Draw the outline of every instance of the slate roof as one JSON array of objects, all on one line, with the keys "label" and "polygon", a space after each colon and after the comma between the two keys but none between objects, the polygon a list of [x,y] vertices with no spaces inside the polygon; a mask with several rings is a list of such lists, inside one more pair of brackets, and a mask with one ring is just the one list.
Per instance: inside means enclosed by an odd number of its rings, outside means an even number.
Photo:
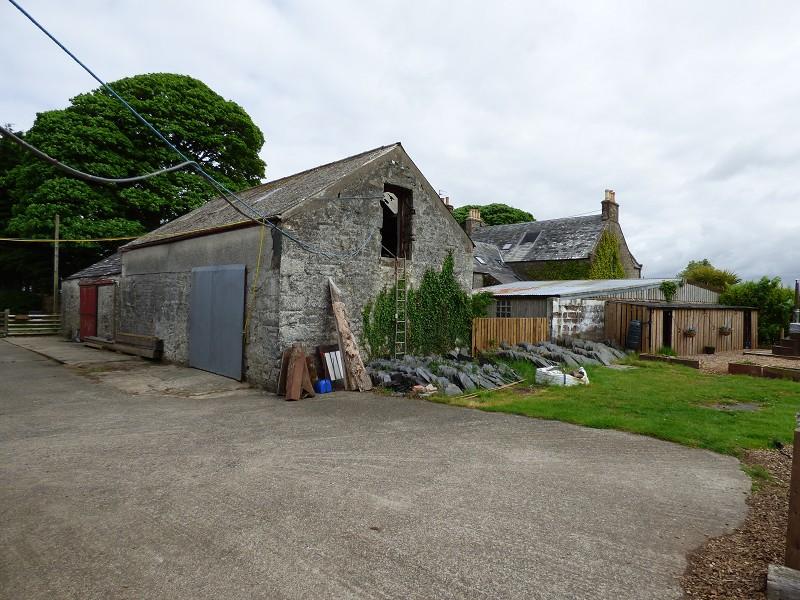
[{"label": "slate roof", "polygon": [[[275,219],[305,200],[372,161],[399,147],[400,142],[377,148],[250,188],[236,193],[239,197],[253,207],[263,216]],[[247,218],[235,210],[221,197],[216,197],[194,210],[127,244],[123,248],[128,249],[144,244],[157,242],[207,229],[216,229],[248,222]]]},{"label": "slate roof", "polygon": [[73,274],[66,278],[67,280],[74,279],[94,278],[121,274],[122,270],[122,261],[120,251],[113,254],[90,266]]},{"label": "slate roof", "polygon": [[486,226],[473,231],[471,239],[492,244],[499,248],[506,262],[515,262],[580,259],[588,258],[596,245],[603,230],[604,223],[601,214],[586,216],[565,218],[504,225]]},{"label": "slate roof", "polygon": [[559,280],[537,281],[521,281],[481,288],[479,291],[489,292],[496,296],[522,296],[573,297],[616,292],[645,288],[657,288],[665,281],[672,281],[677,283],[681,280],[674,278],[652,278],[648,279],[616,279],[594,280]]},{"label": "slate roof", "polygon": [[489,275],[501,283],[507,283],[520,280],[511,268],[505,263],[498,247],[492,244],[484,242],[474,242],[473,263],[473,271],[477,273]]}]

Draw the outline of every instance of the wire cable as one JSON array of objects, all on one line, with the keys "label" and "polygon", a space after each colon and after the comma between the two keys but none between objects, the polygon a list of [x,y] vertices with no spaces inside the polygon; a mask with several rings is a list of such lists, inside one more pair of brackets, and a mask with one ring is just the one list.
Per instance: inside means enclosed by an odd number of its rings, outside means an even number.
[{"label": "wire cable", "polygon": [[19,137],[4,127],[0,126],[0,134],[1,134],[32,153],[44,161],[76,178],[89,182],[104,184],[130,184],[146,180],[153,177],[182,169],[192,165],[197,164],[193,161],[188,161],[150,173],[144,175],[126,178],[107,178],[86,173],[73,168],[51,157]]},{"label": "wire cable", "polygon": [[[341,253],[331,252],[313,247],[271,221],[254,207],[250,205],[204,170],[196,161],[193,166],[195,171],[209,183],[233,209],[252,221],[268,226],[293,241],[308,252],[325,256],[332,259],[349,259],[354,257],[365,248],[375,233],[372,231],[362,244],[349,253]],[[8,0],[10,3],[104,88],[111,95],[121,103],[143,124],[170,148],[178,154],[184,161],[193,162],[173,144],[153,125],[124,99],[107,83],[96,74],[41,24],[15,0]],[[247,214],[236,204],[239,203],[254,214]],[[227,196],[232,196],[237,202],[232,202]]]}]

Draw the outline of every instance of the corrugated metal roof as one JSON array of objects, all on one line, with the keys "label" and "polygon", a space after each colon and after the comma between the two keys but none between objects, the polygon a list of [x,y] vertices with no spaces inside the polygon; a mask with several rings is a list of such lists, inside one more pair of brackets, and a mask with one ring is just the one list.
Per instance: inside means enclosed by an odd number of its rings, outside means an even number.
[{"label": "corrugated metal roof", "polygon": [[[269,182],[237,193],[238,197],[257,210],[261,216],[269,218],[279,217],[284,213],[320,191],[372,161],[400,146],[399,142],[377,148],[280,179]],[[194,210],[127,244],[123,248],[128,249],[144,244],[150,244],[162,241],[167,242],[170,238],[190,234],[199,230],[211,230],[248,222],[248,219],[231,207],[223,197],[217,197]],[[249,212],[243,207],[244,212]]]},{"label": "corrugated metal roof", "polygon": [[475,241],[474,246],[473,272],[487,274],[502,283],[506,283],[519,281],[519,278],[509,266],[505,264],[499,249],[495,246],[488,243]]},{"label": "corrugated metal roof", "polygon": [[726,305],[715,303],[701,303],[645,301],[622,299],[610,299],[610,301],[619,303],[653,308],[666,309],[695,309],[699,310],[712,309],[749,310],[759,310],[755,307],[738,305]]},{"label": "corrugated metal roof", "polygon": [[505,262],[513,262],[583,259],[588,258],[596,245],[603,230],[604,223],[600,214],[594,215],[482,227],[472,232],[472,240],[490,243],[501,249]]},{"label": "corrugated metal roof", "polygon": [[122,270],[121,253],[117,252],[90,266],[65,278],[68,279],[75,279],[101,277],[120,274]]},{"label": "corrugated metal roof", "polygon": [[635,289],[648,288],[657,288],[663,281],[673,281],[678,284],[680,279],[670,278],[658,278],[654,279],[618,279],[596,280],[562,280],[540,281],[522,281],[486,287],[475,291],[485,291],[497,296],[572,296],[598,294]]}]

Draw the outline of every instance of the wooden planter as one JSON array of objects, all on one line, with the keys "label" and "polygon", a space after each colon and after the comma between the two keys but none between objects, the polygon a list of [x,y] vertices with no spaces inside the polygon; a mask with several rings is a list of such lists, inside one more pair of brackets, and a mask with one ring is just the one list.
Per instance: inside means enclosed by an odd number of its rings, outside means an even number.
[{"label": "wooden planter", "polygon": [[696,329],[690,328],[692,329],[687,329],[683,332],[685,337],[692,338],[696,337],[697,333]]},{"label": "wooden planter", "polygon": [[760,365],[741,363],[731,362],[728,366],[728,373],[733,374],[746,375],[758,377],[762,377],[762,366]]},{"label": "wooden planter", "polygon": [[732,328],[727,326],[721,326],[718,331],[720,335],[725,336],[730,336],[732,333]]}]

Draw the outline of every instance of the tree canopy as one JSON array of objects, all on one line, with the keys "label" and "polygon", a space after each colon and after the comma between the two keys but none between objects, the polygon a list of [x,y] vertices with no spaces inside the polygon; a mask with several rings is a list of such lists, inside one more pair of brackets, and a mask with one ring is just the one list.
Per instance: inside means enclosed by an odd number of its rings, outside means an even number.
[{"label": "tree canopy", "polygon": [[720,296],[720,303],[735,306],[751,306],[759,309],[758,327],[759,339],[760,343],[771,343],[778,339],[781,328],[788,328],[794,301],[794,293],[790,288],[783,286],[780,278],[763,277],[757,281],[748,281],[728,286]]},{"label": "tree canopy", "polygon": [[739,277],[731,271],[715,268],[708,259],[704,259],[697,261],[691,260],[683,270],[677,276],[683,278],[686,282],[704,287],[719,292],[721,292],[731,285],[737,284],[741,281]]},{"label": "tree canopy", "polygon": [[[0,150],[0,227],[5,236],[52,238],[54,216],[60,214],[62,238],[135,237],[197,207],[216,193],[192,170],[174,172],[128,186],[93,185],[70,177],[27,152],[16,152],[7,160],[6,143]],[[262,133],[241,106],[220,96],[199,80],[184,75],[159,73],[133,76],[109,84],[184,153],[228,187],[237,190],[257,184],[264,175],[265,163],[257,156],[265,140]],[[32,128],[23,135],[26,141],[58,160],[80,170],[105,177],[120,178],[144,174],[179,163],[181,159],[106,91],[100,88],[73,98],[67,108],[39,113]],[[114,249],[107,244],[65,248],[64,273],[90,264]]]},{"label": "tree canopy", "polygon": [[480,205],[474,204],[462,206],[454,209],[453,215],[458,222],[463,226],[468,215],[470,209],[475,208],[480,209],[482,219],[486,225],[496,225],[535,221],[534,216],[530,213],[502,203],[490,203],[492,204]]}]

